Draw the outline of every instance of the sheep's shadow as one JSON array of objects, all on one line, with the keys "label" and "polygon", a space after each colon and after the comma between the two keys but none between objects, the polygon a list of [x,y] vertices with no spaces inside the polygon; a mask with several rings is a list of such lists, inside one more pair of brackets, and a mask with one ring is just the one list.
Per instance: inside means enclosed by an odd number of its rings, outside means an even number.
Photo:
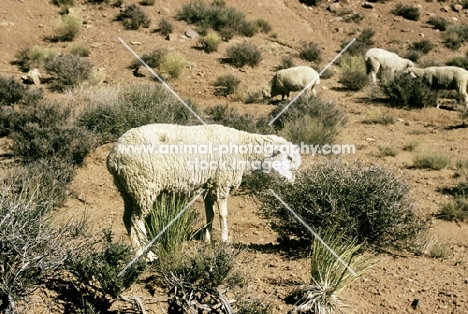
[{"label": "sheep's shadow", "polygon": [[307,257],[309,252],[311,242],[309,240],[300,238],[302,239],[281,239],[276,243],[249,243],[251,244],[238,243],[232,244],[236,247],[242,249],[246,249],[266,254],[272,254],[281,256],[286,257],[292,259],[298,259]]}]

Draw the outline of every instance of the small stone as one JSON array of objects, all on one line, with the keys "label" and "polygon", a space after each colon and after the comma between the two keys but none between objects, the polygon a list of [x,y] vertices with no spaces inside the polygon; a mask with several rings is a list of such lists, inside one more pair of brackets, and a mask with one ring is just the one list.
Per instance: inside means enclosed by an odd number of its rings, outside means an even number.
[{"label": "small stone", "polygon": [[170,41],[174,41],[177,40],[177,35],[172,33],[168,35],[166,39]]},{"label": "small stone", "polygon": [[394,16],[393,20],[396,21],[402,21],[402,17],[396,16]]},{"label": "small stone", "polygon": [[90,47],[94,48],[98,48],[98,47],[102,46],[102,43],[100,42],[94,42],[90,44]]},{"label": "small stone", "polygon": [[138,46],[142,44],[141,42],[137,41],[136,41],[129,42],[133,45],[138,45]]},{"label": "small stone", "polygon": [[190,29],[186,31],[185,34],[187,37],[193,39],[199,37],[199,34],[195,31],[191,29]]},{"label": "small stone", "polygon": [[159,11],[159,14],[164,15],[168,15],[170,14],[170,10],[166,7],[162,7]]},{"label": "small stone", "polygon": [[0,27],[8,27],[9,25],[9,23],[7,22],[0,22]]},{"label": "small stone", "polygon": [[405,120],[400,118],[398,118],[397,121],[403,123],[405,122]]},{"label": "small stone", "polygon": [[324,90],[328,90],[329,88],[326,86],[322,86],[320,87]]},{"label": "small stone", "polygon": [[366,1],[366,3],[365,1],[362,5],[363,8],[372,9],[374,8],[374,5],[371,3]]},{"label": "small stone", "polygon": [[343,17],[335,17],[331,19],[330,18],[330,22],[334,22],[343,21]]},{"label": "small stone", "polygon": [[340,13],[342,10],[342,6],[338,3],[332,3],[328,8],[329,11],[335,13]]},{"label": "small stone", "polygon": [[458,21],[458,18],[454,17],[452,17],[453,22],[454,21]]},{"label": "small stone", "polygon": [[370,138],[366,138],[366,141],[371,142],[376,141],[376,139],[374,138],[368,137]]},{"label": "small stone", "polygon": [[351,4],[351,0],[339,0],[338,2],[346,5],[350,5]]},{"label": "small stone", "polygon": [[425,37],[424,33],[419,33],[419,36],[424,38]]},{"label": "small stone", "polygon": [[36,68],[29,71],[27,76],[29,80],[30,80],[36,85],[40,85],[40,79],[41,75],[38,69]]},{"label": "small stone", "polygon": [[419,299],[414,299],[411,304],[411,307],[415,310],[418,308],[419,304]]},{"label": "small stone", "polygon": [[456,12],[461,12],[463,10],[463,6],[459,4],[456,4],[453,6],[453,10]]},{"label": "small stone", "polygon": [[451,10],[449,6],[445,6],[441,8],[441,11],[444,12],[450,12]]},{"label": "small stone", "polygon": [[39,28],[43,28],[44,26],[44,24],[39,24],[38,26]]},{"label": "small stone", "polygon": [[338,28],[337,27],[336,32],[340,33],[344,33],[344,29],[342,28]]}]

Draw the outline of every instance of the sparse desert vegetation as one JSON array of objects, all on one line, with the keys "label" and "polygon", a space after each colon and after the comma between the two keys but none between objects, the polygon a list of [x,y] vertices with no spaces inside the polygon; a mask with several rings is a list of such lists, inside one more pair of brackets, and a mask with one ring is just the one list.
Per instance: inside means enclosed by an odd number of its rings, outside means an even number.
[{"label": "sparse desert vegetation", "polygon": [[[468,241],[468,170],[466,132],[468,115],[455,92],[436,91],[420,79],[414,79],[402,71],[371,85],[363,59],[369,48],[382,48],[413,60],[417,67],[444,65],[468,68],[466,49],[467,33],[464,14],[468,1],[451,2],[416,0],[411,3],[381,0],[363,4],[327,1],[231,2],[222,0],[196,1],[176,0],[171,2],[106,0],[30,0],[1,5],[0,120],[0,313],[199,313],[246,314],[323,313],[468,312],[464,272]],[[158,239],[151,248],[158,258],[151,263],[139,257],[123,272],[135,256],[128,233],[128,209],[134,205],[119,193],[119,182],[113,182],[105,161],[116,140],[129,129],[152,123],[189,125],[218,124],[252,133],[276,135],[296,144],[302,155],[302,163],[290,182],[275,174],[276,165],[265,162],[246,171],[237,190],[228,189],[230,243],[220,243],[219,221],[215,219],[212,244],[204,244],[205,210],[200,197]],[[336,56],[332,66],[320,76],[321,83],[316,86],[317,96],[282,99],[264,99],[262,92],[278,69],[309,65],[319,72]],[[173,194],[169,185],[159,196],[146,223],[148,241],[153,240],[188,203],[193,195]],[[165,81],[160,83],[135,57],[135,53]],[[355,37],[356,41],[341,56],[336,54]],[[283,160],[282,167],[290,165],[293,153]],[[276,155],[282,148],[278,147],[265,154]],[[201,175],[199,169],[208,165],[199,164],[193,175]]]}]

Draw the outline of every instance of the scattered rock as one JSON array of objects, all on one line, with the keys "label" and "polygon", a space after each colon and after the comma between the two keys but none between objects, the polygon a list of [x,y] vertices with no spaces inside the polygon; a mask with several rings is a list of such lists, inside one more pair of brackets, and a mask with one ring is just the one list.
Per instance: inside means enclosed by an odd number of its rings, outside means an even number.
[{"label": "scattered rock", "polygon": [[94,42],[90,44],[90,47],[94,48],[98,48],[98,47],[102,46],[102,43],[100,42]]},{"label": "scattered rock", "polygon": [[425,37],[424,33],[419,33],[419,36],[424,38]]},{"label": "scattered rock", "polygon": [[323,86],[323,85],[320,87],[324,90],[328,90],[329,88],[327,86]]},{"label": "scattered rock", "polygon": [[44,26],[44,24],[39,24],[38,26],[39,28],[43,28]]},{"label": "scattered rock", "polygon": [[456,4],[453,6],[453,10],[456,12],[461,12],[463,10],[463,6],[459,4]]},{"label": "scattered rock", "polygon": [[336,28],[336,32],[340,33],[344,33],[344,29],[342,28]]},{"label": "scattered rock", "polygon": [[129,42],[133,45],[138,45],[138,46],[142,44],[141,42],[137,41],[136,41]]},{"label": "scattered rock", "polygon": [[330,22],[336,22],[343,21],[343,17],[335,17],[331,19],[330,18]]},{"label": "scattered rock", "polygon": [[339,0],[338,2],[346,5],[350,5],[351,4],[351,0]]},{"label": "scattered rock", "polygon": [[451,10],[449,6],[445,6],[441,8],[441,11],[444,12],[450,12]]},{"label": "scattered rock", "polygon": [[164,15],[168,15],[170,14],[170,10],[166,7],[162,7],[159,11],[159,14]]},{"label": "scattered rock", "polygon": [[329,11],[333,13],[340,13],[342,10],[343,9],[340,3],[335,2],[335,3],[330,4],[330,6],[328,8]]},{"label": "scattered rock", "polygon": [[454,17],[452,17],[452,20],[457,21],[458,21],[458,18]]},{"label": "scattered rock", "polygon": [[362,6],[363,8],[372,9],[374,8],[374,5],[371,3],[367,1],[363,3]]},{"label": "scattered rock", "polygon": [[199,37],[199,34],[195,31],[191,29],[190,29],[186,31],[185,34],[187,37],[193,39]]},{"label": "scattered rock", "polygon": [[36,85],[40,85],[41,84],[40,79],[41,75],[38,69],[37,68],[33,68],[35,69],[30,70],[27,75],[30,80]]},{"label": "scattered rock", "polygon": [[0,27],[8,27],[9,25],[9,23],[7,22],[0,22]]},{"label": "scattered rock", "polygon": [[177,35],[172,33],[170,34],[166,37],[167,40],[172,41],[176,41],[177,39]]},{"label": "scattered rock", "polygon": [[393,20],[396,21],[402,21],[402,17],[398,16],[394,16]]}]

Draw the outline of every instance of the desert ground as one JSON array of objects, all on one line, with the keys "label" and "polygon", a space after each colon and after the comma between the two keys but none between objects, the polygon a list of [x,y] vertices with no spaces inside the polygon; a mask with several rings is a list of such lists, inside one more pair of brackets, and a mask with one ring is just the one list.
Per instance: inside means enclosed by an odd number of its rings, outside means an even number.
[{"label": "desert ground", "polygon": [[[339,51],[341,42],[353,38],[350,34],[355,29],[374,28],[375,46],[404,52],[410,43],[426,38],[437,46],[419,60],[442,63],[452,57],[465,55],[466,45],[457,50],[450,50],[445,47],[439,32],[425,22],[430,15],[438,15],[457,23],[466,23],[468,11],[443,10],[450,2],[414,0],[405,2],[419,7],[422,16],[419,21],[406,20],[390,13],[397,1],[372,2],[373,8],[363,8],[361,0],[338,1],[342,6],[363,15],[361,23],[346,23],[326,8],[333,2],[323,1],[316,6],[307,6],[296,0],[227,1],[229,5],[238,8],[249,18],[262,18],[268,21],[277,35],[259,34],[247,39],[261,48],[263,59],[257,67],[237,69],[220,61],[229,45],[246,39],[238,36],[221,44],[217,52],[207,54],[197,48],[197,41],[183,35],[193,27],[174,17],[186,0],[159,1],[143,8],[151,19],[151,27],[137,30],[127,30],[114,19],[120,8],[77,0],[72,10],[83,17],[85,23],[75,42],[83,42],[91,47],[90,59],[96,67],[105,69],[106,78],[100,89],[121,88],[130,84],[157,84],[149,72],[143,71],[144,77],[135,77],[128,67],[134,58],[118,39],[125,41],[139,56],[158,48],[168,48],[182,54],[190,64],[179,78],[168,83],[178,95],[194,102],[202,108],[218,104],[228,104],[243,113],[263,114],[271,110],[272,105],[265,102],[245,104],[230,97],[214,96],[212,83],[219,74],[235,73],[241,80],[240,90],[257,93],[271,78],[282,57],[290,55],[299,66],[308,64],[297,57],[300,41],[315,41],[322,49],[322,66],[332,60]],[[463,178],[455,177],[457,160],[465,160],[468,149],[467,123],[459,115],[464,106],[447,100],[441,108],[429,107],[411,110],[391,107],[369,100],[365,91],[353,92],[344,90],[338,80],[340,69],[335,64],[330,67],[338,73],[322,81],[317,89],[320,97],[335,102],[348,113],[348,121],[337,140],[338,144],[355,144],[356,154],[340,156],[345,160],[358,160],[381,165],[394,169],[408,181],[419,210],[431,217],[430,234],[432,241],[448,245],[450,249],[446,258],[433,258],[428,254],[417,256],[401,252],[381,253],[377,264],[339,294],[350,305],[348,313],[468,313],[468,224],[461,222],[447,222],[436,217],[440,204],[450,199],[440,190],[456,186]],[[292,307],[285,300],[294,287],[308,281],[307,258],[293,258],[266,248],[275,246],[278,236],[258,214],[259,205],[252,196],[236,192],[229,200],[229,225],[232,243],[246,244],[248,258],[245,266],[253,278],[247,289],[248,294],[273,304],[274,314],[286,313]],[[65,51],[70,42],[45,42],[44,38],[52,34],[60,9],[49,0],[3,0],[0,4],[0,74],[20,80],[23,74],[14,63],[16,53],[22,48],[37,44],[53,47]],[[62,208],[57,209],[57,216],[87,211],[95,228],[109,227],[127,241],[122,219],[123,203],[106,168],[106,157],[112,147],[110,143],[99,147],[87,157],[84,165],[79,169],[71,187],[73,195]],[[449,166],[439,171],[412,168],[413,153],[401,149],[415,139],[424,147],[441,150],[452,158]],[[394,117],[396,123],[387,125],[361,123],[366,114],[376,109]],[[169,41],[153,30],[163,16],[174,24],[175,39]],[[136,283],[126,294],[150,299],[163,299],[165,295],[151,295],[144,285]],[[378,147],[387,142],[399,150],[395,157],[380,157]],[[147,313],[164,313],[165,302],[146,302]],[[66,100],[74,93],[60,94],[45,88],[46,97]],[[304,163],[320,162],[325,156],[303,156]],[[122,312],[128,311],[128,305],[121,304]],[[411,306],[414,300],[419,300],[417,308]],[[125,6],[137,1],[125,0]],[[215,230],[219,227],[216,219]]]}]

